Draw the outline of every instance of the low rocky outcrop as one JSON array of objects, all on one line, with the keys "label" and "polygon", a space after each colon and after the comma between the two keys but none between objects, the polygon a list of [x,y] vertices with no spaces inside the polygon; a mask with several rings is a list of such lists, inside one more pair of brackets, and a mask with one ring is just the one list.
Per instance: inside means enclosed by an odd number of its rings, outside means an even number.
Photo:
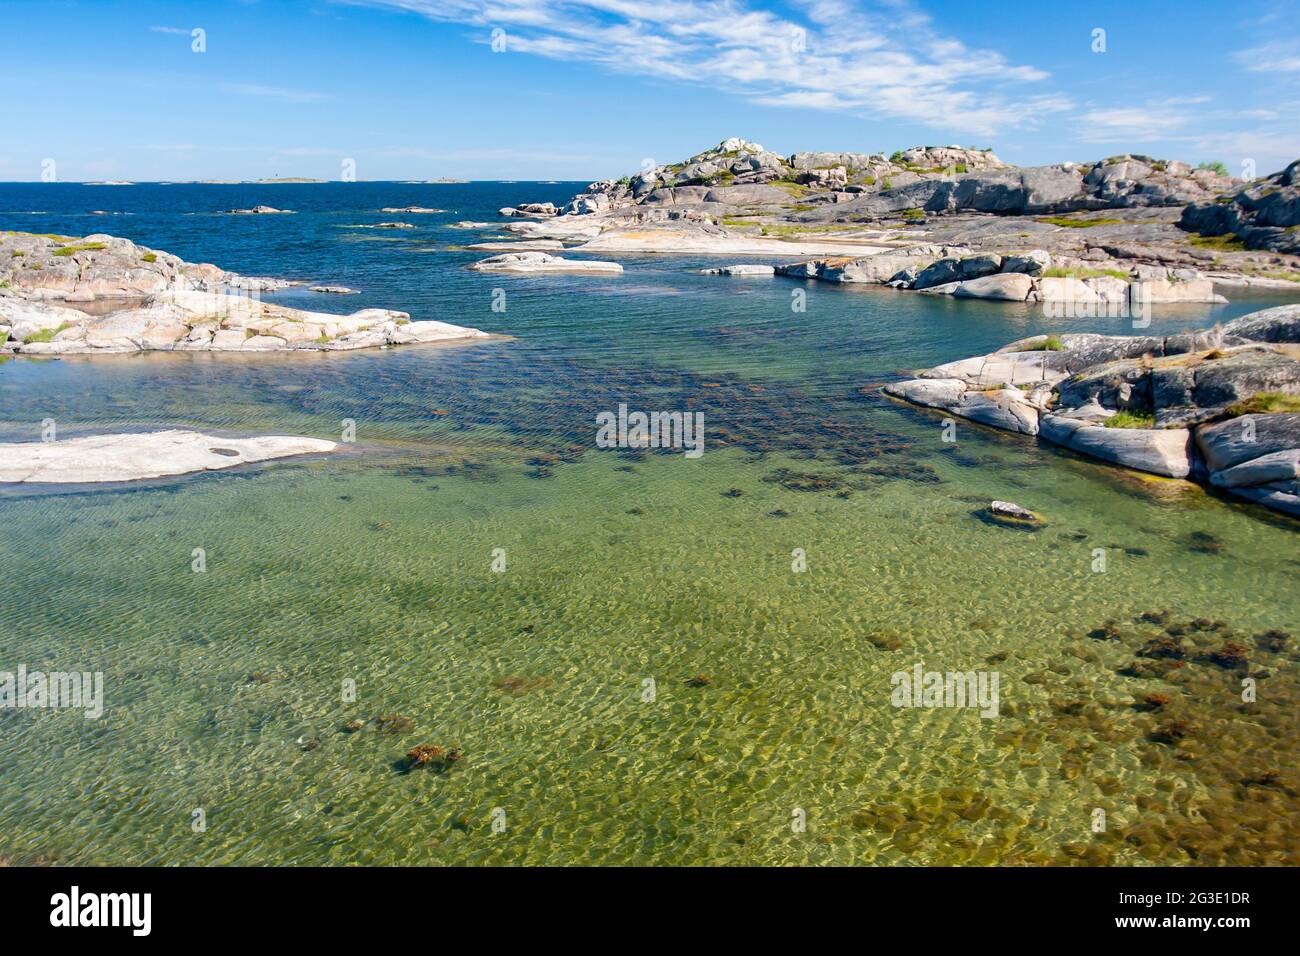
[{"label": "low rocky outcrop", "polygon": [[1300,349],[1292,343],[1300,332],[1300,306],[1286,306],[1247,315],[1221,328],[1194,330],[1170,336],[1042,335],[1015,342],[991,354],[956,361],[921,372],[920,377],[885,385],[885,392],[899,398],[997,428],[1034,436],[1100,460],[1163,476],[1200,480],[1278,510],[1300,515]]},{"label": "low rocky outcrop", "polygon": [[239,208],[228,210],[226,214],[235,215],[253,215],[276,214],[292,214],[294,210],[288,210],[280,209],[266,205],[259,205],[249,208]]},{"label": "low rocky outcrop", "polygon": [[722,267],[702,269],[700,273],[708,275],[720,275],[736,277],[769,277],[775,274],[774,267],[770,265],[756,264],[737,264]]},{"label": "low rocky outcrop", "polygon": [[274,459],[335,451],[336,442],[293,436],[219,437],[182,429],[155,432],[100,435],[50,441],[0,444],[0,483],[89,483],[130,481],[225,469]]},{"label": "low rocky outcrop", "polygon": [[[383,309],[364,309],[346,316],[300,310],[262,301],[260,293],[290,286],[285,280],[238,276],[210,264],[189,264],[175,256],[108,235],[93,235],[81,238],[4,233],[0,235],[0,353],[37,356],[114,354],[143,351],[233,351],[338,350],[488,338],[487,332],[436,322],[412,322],[408,313]],[[345,287],[319,286],[318,291],[348,293]]]},{"label": "low rocky outcrop", "polygon": [[1079,276],[1054,274],[1052,256],[1043,249],[1009,254],[979,253],[960,247],[919,246],[903,251],[886,251],[867,256],[822,258],[778,266],[775,273],[789,277],[840,283],[874,283],[933,294],[1008,301],[1056,303],[1062,314],[1093,315],[1118,313],[1120,308],[1173,303],[1224,303],[1227,299],[1215,291],[1214,282],[1193,269],[1179,270],[1176,276],[1167,269],[1142,266],[1106,271],[1072,266],[1055,270],[1059,272],[1076,271]]},{"label": "low rocky outcrop", "polygon": [[1300,343],[1300,304],[1289,304],[1252,313],[1227,323],[1222,329],[1224,336],[1233,336],[1252,341],[1274,343]]},{"label": "low rocky outcrop", "polygon": [[493,256],[472,264],[469,268],[476,271],[531,274],[584,273],[621,274],[624,268],[618,263],[592,260],[570,260],[540,252],[520,252]]},{"label": "low rocky outcrop", "polygon": [[528,203],[515,207],[504,207],[499,210],[499,214],[505,217],[526,217],[547,218],[557,215],[559,211],[552,202]]},{"label": "low rocky outcrop", "polygon": [[1300,255],[1300,159],[1280,172],[1249,183],[1235,192],[1223,194],[1211,200],[1194,202],[1185,209],[1179,222],[1181,228],[1204,237],[1230,237],[1250,248]]}]

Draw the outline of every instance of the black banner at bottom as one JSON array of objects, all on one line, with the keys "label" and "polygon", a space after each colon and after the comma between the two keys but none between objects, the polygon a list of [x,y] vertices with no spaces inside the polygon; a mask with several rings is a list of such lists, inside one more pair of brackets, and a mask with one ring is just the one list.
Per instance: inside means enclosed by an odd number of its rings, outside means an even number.
[{"label": "black banner at bottom", "polygon": [[123,942],[201,940],[211,944],[249,940],[338,943],[394,935],[418,939],[431,929],[466,931],[589,935],[593,930],[641,927],[634,938],[656,927],[681,939],[697,935],[765,941],[776,929],[814,936],[831,927],[869,933],[928,927],[935,932],[992,932],[1000,942],[1052,931],[1064,939],[1139,936],[1149,941],[1182,939],[1193,933],[1226,944],[1260,930],[1277,932],[1290,921],[1283,913],[1293,875],[1285,869],[1000,869],[652,870],[400,869],[53,868],[0,870],[0,913],[8,944],[32,937],[114,938]]}]

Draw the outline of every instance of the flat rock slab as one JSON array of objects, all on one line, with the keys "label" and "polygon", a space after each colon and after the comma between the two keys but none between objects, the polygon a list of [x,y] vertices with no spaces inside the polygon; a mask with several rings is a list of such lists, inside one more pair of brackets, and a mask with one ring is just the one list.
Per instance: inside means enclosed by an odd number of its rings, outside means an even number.
[{"label": "flat rock slab", "polygon": [[564,251],[565,247],[563,241],[550,239],[540,239],[536,240],[490,241],[469,244],[465,248],[478,251],[518,252],[531,251],[549,252]]},{"label": "flat rock slab", "polygon": [[526,274],[591,273],[622,274],[623,268],[619,263],[590,260],[569,260],[549,255],[543,252],[520,252],[491,257],[473,264],[468,268],[479,271],[517,273]]},{"label": "flat rock slab", "polygon": [[1186,478],[1191,472],[1191,432],[1186,429],[1144,429],[1110,428],[1077,419],[1067,419],[1054,415],[1043,415],[1040,421],[1040,434],[1050,441],[1075,451],[1130,468],[1168,477]]},{"label": "flat rock slab", "polygon": [[335,442],[294,436],[261,436],[238,439],[212,436],[193,431],[171,430],[154,432],[91,436],[50,442],[0,443],[0,483],[38,482],[47,483],[81,483],[129,481],[232,468],[244,464],[300,455],[331,452],[337,447]]},{"label": "flat rock slab", "polygon": [[775,275],[775,266],[760,264],[738,264],[727,266],[700,270],[702,274],[738,277],[771,277]]},{"label": "flat rock slab", "polygon": [[671,254],[805,256],[828,255],[865,256],[888,251],[888,247],[872,243],[830,239],[810,238],[794,240],[765,237],[750,237],[738,235],[716,235],[699,232],[677,232],[670,230],[645,229],[641,230],[609,230],[576,249],[581,252],[598,253],[667,253]]}]

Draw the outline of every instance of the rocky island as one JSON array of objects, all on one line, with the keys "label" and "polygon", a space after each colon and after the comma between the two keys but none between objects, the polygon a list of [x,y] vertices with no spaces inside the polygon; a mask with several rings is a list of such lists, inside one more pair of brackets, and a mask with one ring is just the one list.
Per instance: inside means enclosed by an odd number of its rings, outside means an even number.
[{"label": "rocky island", "polygon": [[[188,263],[176,256],[104,234],[76,237],[0,232],[0,355],[95,355],[149,351],[275,352],[298,350],[342,351],[398,345],[466,341],[490,338],[486,332],[435,321],[412,321],[407,312],[371,308],[344,315],[306,311],[262,301],[259,293],[287,287],[284,280],[240,276],[207,263]],[[326,292],[352,291],[339,286],[319,286]]]},{"label": "rocky island", "polygon": [[[1090,302],[1130,296],[1120,285],[1141,281],[1147,302],[1215,302],[1236,287],[1300,291],[1300,256],[1295,244],[1300,215],[1300,161],[1255,183],[1234,179],[1219,165],[1196,168],[1181,162],[1125,153],[1094,161],[1025,168],[1004,164],[991,150],[955,146],[914,148],[890,154],[806,152],[783,155],[733,137],[680,163],[654,166],[618,180],[597,181],[559,208],[549,203],[524,203],[502,209],[505,230],[527,240],[562,240],[576,253],[648,252],[825,258],[784,264],[775,271],[788,276],[835,282],[871,282],[938,294],[1036,301],[1072,293]],[[997,274],[1025,275],[1033,279],[988,279]]]}]

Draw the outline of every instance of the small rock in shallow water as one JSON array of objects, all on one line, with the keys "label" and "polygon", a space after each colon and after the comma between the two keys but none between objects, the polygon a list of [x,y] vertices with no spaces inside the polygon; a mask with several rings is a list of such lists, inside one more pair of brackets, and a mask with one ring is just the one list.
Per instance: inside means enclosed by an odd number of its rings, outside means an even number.
[{"label": "small rock in shallow water", "polygon": [[993,500],[989,507],[989,512],[993,517],[1001,519],[1010,519],[1025,522],[1038,523],[1042,520],[1034,513],[1012,502]]}]

